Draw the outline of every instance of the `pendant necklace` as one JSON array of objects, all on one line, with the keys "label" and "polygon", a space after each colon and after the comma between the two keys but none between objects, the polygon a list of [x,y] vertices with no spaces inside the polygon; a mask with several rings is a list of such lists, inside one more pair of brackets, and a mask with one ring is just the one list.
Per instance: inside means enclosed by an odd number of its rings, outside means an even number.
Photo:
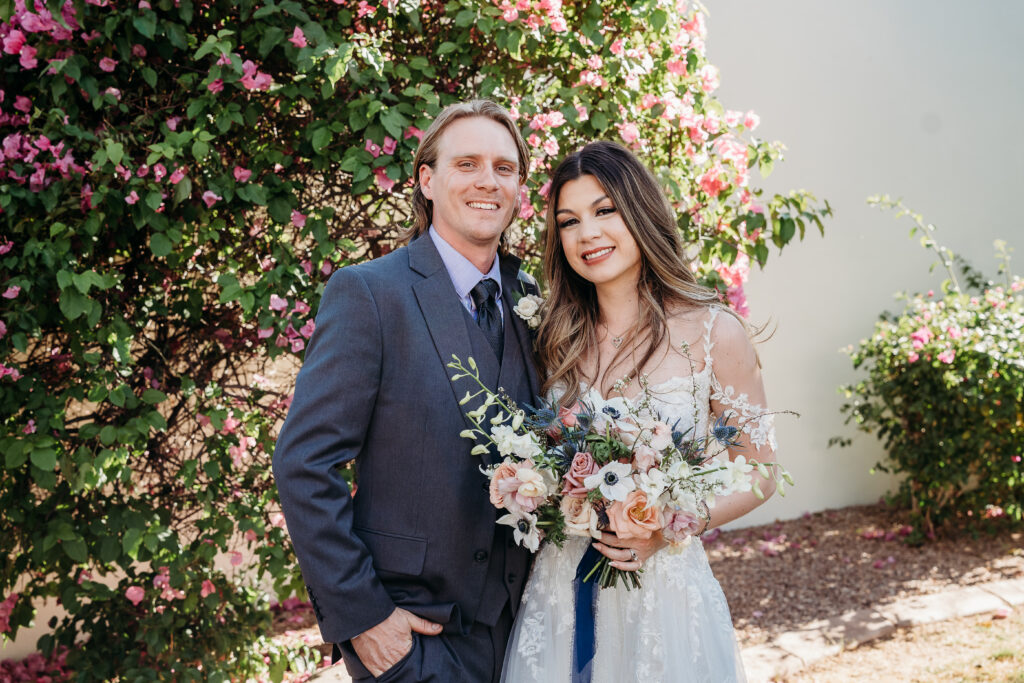
[{"label": "pendant necklace", "polygon": [[617,349],[620,347],[629,331],[632,329],[626,331],[619,336],[615,336],[610,332],[610,328],[604,323],[600,323],[606,331],[606,333],[614,348]]}]

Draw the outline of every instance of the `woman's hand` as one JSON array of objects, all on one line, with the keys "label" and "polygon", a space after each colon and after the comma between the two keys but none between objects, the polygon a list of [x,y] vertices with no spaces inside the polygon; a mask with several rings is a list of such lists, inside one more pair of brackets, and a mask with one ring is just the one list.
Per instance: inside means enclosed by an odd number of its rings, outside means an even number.
[{"label": "woman's hand", "polygon": [[593,547],[609,559],[611,567],[626,571],[639,571],[645,562],[658,551],[669,544],[658,530],[648,539],[638,538],[622,539],[613,533],[605,532],[601,533],[601,540],[593,543]]}]

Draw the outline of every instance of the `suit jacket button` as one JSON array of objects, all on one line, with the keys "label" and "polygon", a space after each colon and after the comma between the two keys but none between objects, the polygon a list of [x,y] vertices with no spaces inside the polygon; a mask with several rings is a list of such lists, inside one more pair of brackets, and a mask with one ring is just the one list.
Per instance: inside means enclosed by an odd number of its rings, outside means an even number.
[{"label": "suit jacket button", "polygon": [[509,572],[507,576],[507,582],[511,584],[511,583],[515,583],[517,579],[517,574],[513,572]]},{"label": "suit jacket button", "polygon": [[488,551],[481,549],[477,549],[474,554],[474,558],[475,562],[479,563],[483,563],[487,561],[488,557]]}]

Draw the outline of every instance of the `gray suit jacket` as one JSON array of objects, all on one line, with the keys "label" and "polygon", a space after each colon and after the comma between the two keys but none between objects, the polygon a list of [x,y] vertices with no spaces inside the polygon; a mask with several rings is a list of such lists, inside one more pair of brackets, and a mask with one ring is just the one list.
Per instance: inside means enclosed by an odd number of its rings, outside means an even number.
[{"label": "gray suit jacket", "polygon": [[[495,524],[496,513],[488,500],[486,477],[478,470],[495,456],[471,456],[472,441],[458,436],[469,424],[458,401],[473,386],[466,378],[452,384],[447,364],[455,353],[464,361],[473,355],[489,388],[504,387],[515,401],[531,403],[540,390],[525,323],[512,313],[514,292],[530,288],[519,278],[518,259],[501,256],[505,330],[504,354],[500,366],[478,327],[458,299],[446,268],[429,238],[421,238],[383,257],[336,271],[325,288],[290,410],[277,443],[272,465],[288,527],[325,642],[341,643],[381,622],[398,606],[443,625],[446,633],[466,633],[475,620],[493,624],[506,600],[516,609],[528,568],[528,553],[506,541]],[[358,486],[353,498],[337,467],[355,458]]]}]

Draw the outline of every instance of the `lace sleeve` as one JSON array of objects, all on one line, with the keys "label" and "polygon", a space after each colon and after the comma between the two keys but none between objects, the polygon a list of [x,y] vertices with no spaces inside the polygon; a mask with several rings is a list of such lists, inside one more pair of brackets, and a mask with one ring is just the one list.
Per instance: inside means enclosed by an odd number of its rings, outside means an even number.
[{"label": "lace sleeve", "polygon": [[776,451],[777,446],[774,425],[774,415],[767,412],[766,408],[758,404],[751,403],[746,393],[737,394],[735,388],[730,385],[723,387],[716,376],[712,373],[711,384],[711,400],[716,401],[726,408],[722,416],[728,418],[737,418],[741,428],[747,433],[753,446],[760,449],[767,445],[772,452]]},{"label": "lace sleeve", "polygon": [[752,446],[759,450],[767,446],[773,454],[776,450],[776,441],[774,427],[774,415],[768,411],[764,397],[764,390],[757,358],[744,328],[737,320],[729,315],[718,316],[719,311],[712,307],[711,314],[705,324],[705,362],[712,367],[710,382],[710,399],[713,404],[718,403],[716,413],[720,417],[737,419],[735,426],[740,427],[749,437]]}]

